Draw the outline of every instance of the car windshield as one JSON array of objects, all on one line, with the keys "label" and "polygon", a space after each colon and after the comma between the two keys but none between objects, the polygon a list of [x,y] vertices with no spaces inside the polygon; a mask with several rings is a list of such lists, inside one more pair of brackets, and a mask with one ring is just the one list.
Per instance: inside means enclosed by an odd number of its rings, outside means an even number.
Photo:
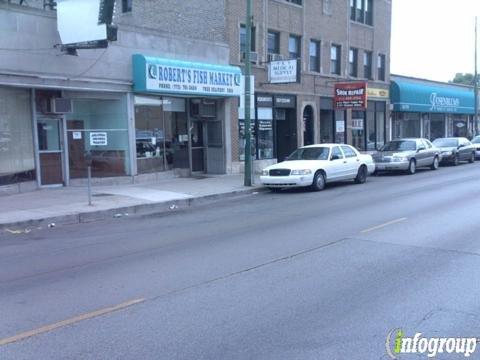
[{"label": "car windshield", "polygon": [[311,148],[301,148],[296,150],[289,156],[287,160],[291,161],[296,160],[327,160],[329,153],[329,147],[313,147]]},{"label": "car windshield", "polygon": [[475,137],[474,140],[473,138],[471,142],[475,144],[476,144],[480,143],[480,136]]},{"label": "car windshield", "polygon": [[392,141],[384,145],[381,149],[381,151],[412,151],[416,150],[416,142],[412,140],[399,140],[397,141]]},{"label": "car windshield", "polygon": [[433,141],[433,144],[438,147],[456,147],[458,144],[458,139],[446,138],[440,138]]}]

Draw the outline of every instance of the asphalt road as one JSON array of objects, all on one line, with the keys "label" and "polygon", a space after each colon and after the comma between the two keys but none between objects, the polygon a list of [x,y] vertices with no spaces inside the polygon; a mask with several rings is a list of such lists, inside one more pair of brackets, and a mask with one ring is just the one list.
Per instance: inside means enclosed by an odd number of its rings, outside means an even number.
[{"label": "asphalt road", "polygon": [[[323,192],[289,191],[277,194],[261,193],[228,200],[165,216],[122,219],[33,231],[28,234],[0,236],[0,345],[0,359],[290,359],[388,359],[385,342],[390,330],[401,328],[409,337],[419,332],[428,337],[480,337],[480,163],[420,171],[415,175],[387,175],[369,178],[365,185],[346,184],[329,185]],[[480,358],[480,347],[470,358]],[[439,359],[460,358],[444,354]]]}]

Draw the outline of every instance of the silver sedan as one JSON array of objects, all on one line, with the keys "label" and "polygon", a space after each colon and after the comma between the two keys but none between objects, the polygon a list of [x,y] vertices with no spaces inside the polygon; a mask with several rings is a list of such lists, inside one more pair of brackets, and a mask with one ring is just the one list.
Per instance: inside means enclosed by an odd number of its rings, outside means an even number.
[{"label": "silver sedan", "polygon": [[409,174],[415,174],[417,167],[429,167],[433,170],[438,169],[441,158],[441,151],[433,145],[429,140],[421,138],[406,138],[404,139],[398,139],[391,141],[386,144],[377,152],[372,156],[376,166],[376,172],[383,171],[397,171],[395,170],[405,171]]}]

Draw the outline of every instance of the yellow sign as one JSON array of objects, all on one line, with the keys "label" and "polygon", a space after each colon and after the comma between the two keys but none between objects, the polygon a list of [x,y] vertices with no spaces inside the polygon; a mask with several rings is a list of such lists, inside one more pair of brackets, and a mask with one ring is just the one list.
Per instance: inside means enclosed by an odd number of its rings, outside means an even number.
[{"label": "yellow sign", "polygon": [[387,89],[376,88],[372,88],[368,87],[367,89],[367,93],[368,97],[385,98],[389,98],[389,90]]}]

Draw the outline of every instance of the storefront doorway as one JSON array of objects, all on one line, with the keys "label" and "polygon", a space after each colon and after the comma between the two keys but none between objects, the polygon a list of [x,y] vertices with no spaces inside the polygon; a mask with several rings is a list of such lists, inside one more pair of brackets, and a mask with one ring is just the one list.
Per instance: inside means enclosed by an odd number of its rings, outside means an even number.
[{"label": "storefront doorway", "polygon": [[63,132],[62,119],[53,117],[43,117],[37,119],[37,131],[38,147],[40,170],[40,185],[64,185],[63,155],[63,145],[62,136]]},{"label": "storefront doorway", "polygon": [[304,132],[303,134],[304,146],[314,144],[314,129],[313,110],[311,106],[306,106],[304,110],[303,117],[303,126]]}]

